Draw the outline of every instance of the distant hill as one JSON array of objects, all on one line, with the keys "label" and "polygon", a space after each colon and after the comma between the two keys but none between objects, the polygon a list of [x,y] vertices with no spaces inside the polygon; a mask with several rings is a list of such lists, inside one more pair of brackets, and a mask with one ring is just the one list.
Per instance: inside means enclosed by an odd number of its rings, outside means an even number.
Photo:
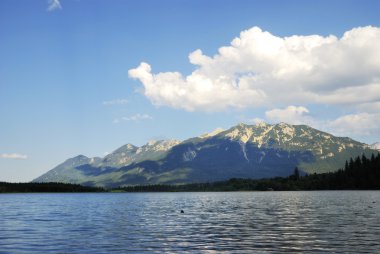
[{"label": "distant hill", "polygon": [[296,165],[300,170],[301,174],[318,172],[322,173],[334,171],[344,166],[345,161],[349,158],[364,155],[368,157],[377,152],[369,146],[346,137],[337,137],[325,132],[320,131],[305,125],[293,125],[282,123],[271,125],[264,123],[253,125],[240,124],[227,130],[218,129],[212,132],[180,142],[175,140],[150,142],[143,146],[139,147],[129,144],[123,146],[103,158],[88,158],[82,155],[69,159],[43,175],[35,179],[34,182],[57,182],[74,183],[95,186],[113,187],[130,185],[153,184],[171,184],[220,181],[232,178],[252,178],[257,179],[291,175]]}]

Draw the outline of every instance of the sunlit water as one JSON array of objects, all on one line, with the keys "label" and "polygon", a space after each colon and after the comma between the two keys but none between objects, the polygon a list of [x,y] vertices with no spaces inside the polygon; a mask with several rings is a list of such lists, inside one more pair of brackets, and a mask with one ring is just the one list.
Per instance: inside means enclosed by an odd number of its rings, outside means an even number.
[{"label": "sunlit water", "polygon": [[380,253],[380,191],[322,191],[320,192],[241,192],[219,193],[114,193],[78,194],[0,194],[0,253],[89,253],[158,252],[181,253],[191,252],[200,253],[270,253],[293,252],[330,253]]}]

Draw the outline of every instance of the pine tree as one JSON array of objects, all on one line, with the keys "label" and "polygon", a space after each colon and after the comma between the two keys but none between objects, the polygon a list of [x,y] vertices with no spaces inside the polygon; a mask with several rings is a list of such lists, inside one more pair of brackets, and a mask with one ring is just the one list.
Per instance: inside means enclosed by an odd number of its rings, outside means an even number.
[{"label": "pine tree", "polygon": [[293,175],[294,179],[295,180],[299,180],[300,176],[299,172],[298,167],[295,167]]},{"label": "pine tree", "polygon": [[354,162],[351,156],[349,163],[349,169],[351,172],[354,168]]},{"label": "pine tree", "polygon": [[365,155],[366,154],[363,154],[361,159],[362,163],[362,165],[367,165],[368,160]]},{"label": "pine tree", "polygon": [[370,161],[371,159],[371,163],[374,163],[375,161],[375,157],[373,153],[372,153],[371,157]]},{"label": "pine tree", "polygon": [[345,164],[344,170],[347,171],[349,167],[348,161],[346,159]]}]

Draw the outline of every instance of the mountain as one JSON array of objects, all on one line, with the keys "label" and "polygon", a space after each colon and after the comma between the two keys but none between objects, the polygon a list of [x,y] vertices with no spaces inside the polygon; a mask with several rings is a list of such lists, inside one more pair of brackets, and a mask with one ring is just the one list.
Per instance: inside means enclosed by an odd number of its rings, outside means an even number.
[{"label": "mountain", "polygon": [[375,143],[371,145],[370,144],[370,148],[376,150],[380,150],[380,142],[376,142],[378,143]]},{"label": "mountain", "polygon": [[253,125],[240,124],[227,130],[218,129],[212,132],[180,142],[175,140],[150,142],[140,148],[129,144],[121,147],[103,158],[90,158],[79,156],[68,160],[33,181],[44,182],[51,181],[86,184],[84,185],[111,187],[141,184],[170,184],[217,181],[232,178],[263,178],[290,175],[297,165],[303,173],[320,173],[334,171],[342,167],[347,159],[364,154],[368,156],[376,152],[367,145],[345,137],[336,137],[330,134],[317,130],[305,125],[291,125],[284,123],[271,125],[264,123]]},{"label": "mountain", "polygon": [[98,164],[93,164],[94,166],[103,167],[119,167],[131,164],[131,163],[143,161],[147,159],[158,159],[164,156],[169,149],[176,145],[180,143],[180,141],[174,140],[162,140],[156,141],[154,140],[149,142],[141,147],[138,147],[131,144],[127,144],[121,147],[114,151],[110,154],[104,157],[104,159]]},{"label": "mountain", "polygon": [[67,160],[46,173],[32,181],[35,182],[58,182],[82,184],[88,181],[89,177],[83,172],[85,168],[96,168],[99,175],[132,163],[143,161],[147,159],[158,159],[165,156],[166,152],[172,147],[180,143],[180,141],[174,140],[160,140],[158,141],[151,141],[141,147],[139,147],[129,144],[124,145],[102,158],[97,157],[91,158],[81,155],[75,157]]},{"label": "mountain", "polygon": [[68,159],[51,170],[34,180],[34,182],[52,182],[75,183],[81,183],[87,179],[82,175],[80,171],[76,169],[81,166],[86,165],[93,163],[97,163],[101,161],[101,158],[96,157],[94,158],[89,158],[83,155],[78,155],[78,156]]}]

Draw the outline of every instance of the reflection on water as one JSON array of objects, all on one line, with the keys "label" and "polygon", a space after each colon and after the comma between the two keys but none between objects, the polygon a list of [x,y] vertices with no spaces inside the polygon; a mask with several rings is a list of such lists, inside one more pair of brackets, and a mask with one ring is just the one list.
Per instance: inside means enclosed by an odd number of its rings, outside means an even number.
[{"label": "reflection on water", "polygon": [[170,252],[251,253],[255,251],[262,253],[278,252],[348,253],[378,253],[380,249],[380,191],[323,191],[319,192],[241,192],[219,193],[129,193],[69,194],[0,194],[0,253],[81,253],[140,252],[144,250],[151,252]]}]

